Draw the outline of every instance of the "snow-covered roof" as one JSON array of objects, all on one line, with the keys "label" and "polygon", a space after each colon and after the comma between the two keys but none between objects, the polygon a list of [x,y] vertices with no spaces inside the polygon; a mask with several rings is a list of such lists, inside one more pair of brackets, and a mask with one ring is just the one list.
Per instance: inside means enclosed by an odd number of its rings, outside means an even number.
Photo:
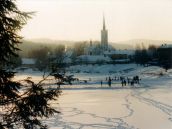
[{"label": "snow-covered roof", "polygon": [[126,62],[131,60],[129,59],[118,59],[114,61],[118,62]]},{"label": "snow-covered roof", "polygon": [[69,57],[71,57],[73,53],[73,51],[71,50],[67,50],[66,52],[66,56]]},{"label": "snow-covered roof", "polygon": [[95,50],[96,46],[94,45],[90,46],[89,46],[85,48],[84,49],[85,52],[91,52]]},{"label": "snow-covered roof", "polygon": [[134,50],[115,50],[111,51],[105,51],[104,54],[107,55],[120,54],[133,55],[134,54]]},{"label": "snow-covered roof", "polygon": [[116,54],[115,50],[111,51],[105,51],[104,53],[105,55],[109,55]]},{"label": "snow-covered roof", "polygon": [[163,44],[159,47],[162,48],[172,48],[172,44]]},{"label": "snow-covered roof", "polygon": [[91,62],[102,61],[107,61],[107,62],[112,60],[108,57],[106,57],[102,55],[82,55],[78,57],[78,60],[87,61]]},{"label": "snow-covered roof", "polygon": [[63,63],[71,63],[72,62],[71,58],[67,57],[63,60]]},{"label": "snow-covered roof", "polygon": [[22,64],[32,65],[35,64],[35,59],[31,58],[22,58]]}]

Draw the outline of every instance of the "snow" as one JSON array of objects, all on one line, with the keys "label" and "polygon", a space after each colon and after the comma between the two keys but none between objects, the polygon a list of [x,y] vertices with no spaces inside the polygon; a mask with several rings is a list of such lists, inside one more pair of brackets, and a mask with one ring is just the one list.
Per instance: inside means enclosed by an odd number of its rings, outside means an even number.
[{"label": "snow", "polygon": [[140,68],[138,67],[140,66],[136,67],[138,66],[135,64],[122,64],[124,65],[116,64],[117,65],[113,64],[108,64],[100,65],[96,64],[94,65],[79,65],[71,66],[68,68],[66,70],[72,73],[78,72],[81,73],[102,73],[106,75],[106,74],[109,75],[109,73],[118,73],[123,72],[124,69],[126,73],[128,71],[129,71],[135,68]]},{"label": "snow", "polygon": [[63,63],[72,63],[72,62],[71,58],[67,57],[65,59],[64,57]]},{"label": "snow", "polygon": [[[49,124],[50,129],[57,128],[77,129],[81,128],[85,129],[89,128],[90,129],[135,129],[139,128],[140,129],[171,129],[172,123],[170,119],[171,115],[166,111],[170,112],[172,104],[171,102],[167,105],[163,103],[163,99],[159,105],[159,101],[153,99],[145,96],[147,95],[147,91],[142,89],[143,90],[83,90],[75,91],[77,90],[68,91],[64,91],[63,94],[59,100],[59,105],[56,101],[52,104],[62,113],[56,115],[50,119],[45,122]],[[148,90],[148,93],[156,92],[156,94],[162,94],[166,97],[166,94],[155,90]],[[158,95],[155,97],[160,98]]]},{"label": "snow", "polygon": [[171,43],[169,44],[163,44],[159,47],[162,48],[172,48],[172,44]]},{"label": "snow", "polygon": [[106,51],[103,53],[107,55],[120,54],[133,55],[134,55],[135,51],[133,50],[114,50],[112,51]]},{"label": "snow", "polygon": [[25,65],[31,65],[35,64],[35,60],[31,58],[22,58],[22,64]]},{"label": "snow", "polygon": [[[172,69],[168,70],[166,73],[164,69],[156,66],[144,67],[134,64],[109,65],[108,64],[104,65],[80,65],[72,66],[67,69],[67,74],[73,74],[81,80],[88,80],[87,84],[74,84],[71,86],[62,86],[63,93],[57,101],[51,101],[52,106],[61,112],[60,114],[56,114],[48,119],[44,119],[43,122],[47,124],[52,129],[172,129]],[[133,87],[129,86],[121,87],[120,81],[113,81],[111,89],[107,84],[106,77],[110,77],[112,78],[116,76],[131,77],[136,75],[140,76],[141,80],[140,84]],[[22,73],[17,74],[16,78],[23,78],[28,76],[32,76],[35,81],[40,79],[42,73],[35,71],[29,70]],[[103,80],[103,86],[100,85],[100,80]]]},{"label": "snow", "polygon": [[118,62],[122,62],[120,63],[125,62],[129,62],[131,60],[129,59],[117,59],[114,61]]},{"label": "snow", "polygon": [[92,62],[103,61],[108,62],[112,60],[110,58],[106,56],[106,57],[102,55],[82,55],[76,58],[78,59],[76,60],[81,61],[85,61]]}]

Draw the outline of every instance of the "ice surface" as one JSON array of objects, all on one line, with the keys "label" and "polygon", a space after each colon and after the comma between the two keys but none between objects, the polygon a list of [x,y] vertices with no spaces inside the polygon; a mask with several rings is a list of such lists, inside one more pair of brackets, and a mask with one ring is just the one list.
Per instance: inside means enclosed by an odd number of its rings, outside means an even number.
[{"label": "ice surface", "polygon": [[[107,65],[95,66],[91,65],[77,66],[72,66],[67,69],[67,74],[73,74],[81,80],[86,80],[89,82],[86,84],[78,84],[76,83],[71,86],[70,85],[62,86],[63,92],[62,96],[56,101],[51,102],[52,106],[61,112],[60,114],[56,114],[52,117],[43,121],[52,129],[172,129],[172,70],[168,70],[168,72],[161,68],[153,66],[149,67],[142,67],[135,64],[126,64],[122,65]],[[133,87],[129,86],[121,87],[120,81],[114,81],[110,89],[107,84],[106,77],[113,77],[117,76],[132,77],[136,75],[140,76],[141,80],[140,84]],[[40,80],[42,73],[40,72],[35,72],[31,70],[21,73],[17,73],[16,79],[21,79],[30,76],[36,81]],[[101,88],[100,81],[102,79],[104,83]]]}]

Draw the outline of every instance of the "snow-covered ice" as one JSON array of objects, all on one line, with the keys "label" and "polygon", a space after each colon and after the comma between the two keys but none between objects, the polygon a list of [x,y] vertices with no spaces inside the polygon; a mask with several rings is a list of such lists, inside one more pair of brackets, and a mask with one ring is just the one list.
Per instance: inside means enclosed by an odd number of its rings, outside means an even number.
[{"label": "snow-covered ice", "polygon": [[[82,128],[85,129],[89,128],[98,129],[138,129],[136,128],[143,129],[172,129],[172,124],[171,117],[172,105],[171,101],[167,102],[166,100],[172,97],[167,94],[160,91],[144,89],[128,90],[123,90],[76,90],[64,91],[58,102],[60,104],[56,104],[57,102],[52,103],[57,109],[61,111],[61,114],[57,115],[57,114],[52,118],[46,121],[52,129],[56,128],[57,129],[61,128],[72,129],[78,129]],[[160,97],[155,94],[161,94],[164,98],[164,99]],[[149,96],[153,96],[155,97],[150,98]],[[154,91],[153,95],[150,93]],[[159,97],[161,101],[157,100]]]},{"label": "snow-covered ice", "polygon": [[[52,117],[43,121],[52,129],[172,129],[172,70],[168,70],[168,72],[161,68],[153,66],[149,67],[144,67],[138,66],[134,64],[124,64],[122,65],[100,65],[95,66],[90,65],[80,66],[73,66],[67,69],[67,74],[73,74],[81,80],[88,80],[88,84],[83,84],[68,86],[62,86],[63,93],[62,94],[57,101],[52,101],[51,105],[61,112],[60,114],[56,114]],[[105,77],[111,77],[118,76],[131,77],[136,75],[140,76],[141,80],[140,84],[133,87],[130,86],[122,87],[119,81],[113,82],[110,89],[106,83]],[[24,78],[28,76],[32,76],[35,81],[40,79],[42,73],[34,72],[29,70],[22,73],[17,74],[16,79]],[[104,81],[103,88],[100,84],[100,80]]]}]

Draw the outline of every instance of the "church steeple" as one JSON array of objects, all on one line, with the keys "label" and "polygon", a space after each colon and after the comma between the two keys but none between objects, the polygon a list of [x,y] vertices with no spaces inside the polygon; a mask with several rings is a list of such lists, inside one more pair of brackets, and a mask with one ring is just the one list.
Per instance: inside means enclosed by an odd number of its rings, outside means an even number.
[{"label": "church steeple", "polygon": [[105,18],[103,13],[103,30],[106,30],[105,22]]},{"label": "church steeple", "polygon": [[105,22],[105,18],[103,13],[103,29],[101,31],[101,46],[103,51],[106,51],[108,48],[108,31],[106,29]]}]

